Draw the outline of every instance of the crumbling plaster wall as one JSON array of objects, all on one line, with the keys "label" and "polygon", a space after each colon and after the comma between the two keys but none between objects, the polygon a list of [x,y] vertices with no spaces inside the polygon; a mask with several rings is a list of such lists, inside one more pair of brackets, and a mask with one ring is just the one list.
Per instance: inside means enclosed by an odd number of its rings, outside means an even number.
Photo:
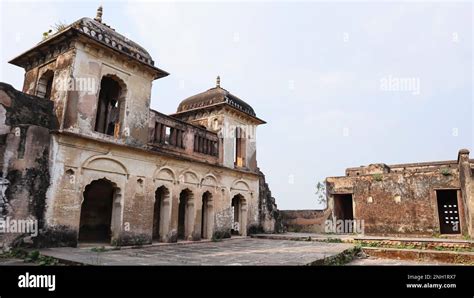
[{"label": "crumbling plaster wall", "polygon": [[257,126],[248,120],[247,117],[238,112],[233,111],[232,109],[224,106],[208,111],[200,111],[184,116],[178,116],[184,121],[186,121],[196,125],[201,125],[212,131],[216,132],[222,138],[222,142],[220,145],[221,162],[225,167],[234,168],[234,158],[236,153],[234,149],[235,143],[235,127],[241,127],[246,133],[246,140],[245,159],[246,167],[253,171],[257,171],[257,157],[256,136]]},{"label": "crumbling plaster wall", "polygon": [[[352,194],[353,201],[354,220],[364,220],[365,234],[381,234],[385,235],[400,234],[432,235],[439,233],[439,224],[437,206],[436,189],[460,189],[459,172],[455,167],[450,169],[449,175],[441,173],[441,166],[434,170],[417,172],[413,169],[410,171],[385,173],[378,177],[367,175],[339,177],[329,177],[326,181],[328,197],[328,208],[334,210],[334,194]],[[461,230],[465,231],[465,225],[461,217]],[[462,214],[464,206],[459,206]]]},{"label": "crumbling plaster wall", "polygon": [[[50,141],[49,130],[55,128],[57,124],[53,110],[53,102],[48,100],[28,95],[18,91],[9,85],[0,82],[0,136],[2,140],[0,147],[0,176],[3,186],[8,185],[6,189],[1,190],[0,206],[1,212],[0,217],[21,220],[37,220],[38,228],[42,229],[44,224],[44,215],[46,196],[46,191],[50,182],[50,177],[48,171],[49,162],[48,158]],[[25,240],[33,244],[40,238],[32,238],[31,235],[13,233],[6,233],[2,239],[7,246],[19,244]]]},{"label": "crumbling plaster wall", "polygon": [[284,231],[284,228],[282,220],[282,215],[280,210],[278,210],[275,198],[273,197],[269,186],[266,180],[265,176],[263,172],[259,171],[260,178],[259,179],[259,192],[260,190],[259,199],[259,226],[260,230],[254,232],[276,233],[280,233]]},{"label": "crumbling plaster wall", "polygon": [[54,112],[59,123],[62,123],[63,115],[68,95],[69,78],[71,77],[73,62],[75,58],[75,50],[72,48],[62,53],[51,57],[50,57],[41,64],[26,71],[23,88],[23,92],[32,95],[36,95],[38,84],[38,82],[45,72],[52,70],[54,75],[50,101],[51,99],[54,103]]},{"label": "crumbling plaster wall", "polygon": [[121,112],[122,116],[120,131],[122,138],[117,141],[133,145],[145,145],[148,140],[149,110],[153,75],[142,66],[114,53],[106,52],[101,48],[79,41],[75,42],[75,58],[73,68],[73,78],[78,79],[85,79],[93,82],[94,90],[75,90],[71,92],[68,101],[68,106],[64,121],[64,128],[82,134],[112,140],[114,136],[108,136],[94,131],[101,80],[105,76],[111,76],[119,82],[124,93],[125,110]]},{"label": "crumbling plaster wall", "polygon": [[232,167],[234,166],[234,162],[235,150],[234,146],[235,140],[235,127],[240,127],[244,130],[245,134],[246,141],[245,156],[245,166],[252,170],[256,170],[257,165],[256,162],[256,133],[257,127],[249,122],[244,118],[235,113],[230,114],[226,113],[222,113],[222,122],[223,124],[222,129],[224,130],[223,149],[223,162],[225,166]]},{"label": "crumbling plaster wall", "polygon": [[247,228],[258,223],[258,203],[259,185],[258,175],[231,170],[202,163],[188,161],[134,148],[63,135],[55,135],[53,139],[53,149],[50,156],[53,161],[51,169],[53,183],[48,192],[48,206],[46,218],[50,230],[59,234],[56,238],[60,239],[62,235],[71,235],[70,243],[57,243],[61,245],[75,245],[79,225],[81,205],[85,186],[93,180],[105,178],[116,184],[121,194],[121,211],[116,239],[122,244],[139,243],[150,243],[152,234],[153,207],[156,189],[163,185],[170,191],[172,202],[171,219],[164,241],[175,241],[177,232],[177,215],[179,194],[184,189],[189,188],[194,193],[194,215],[195,221],[193,234],[197,239],[200,234],[200,221],[202,194],[206,191],[210,191],[213,197],[213,210],[216,224],[214,229],[230,229],[230,216],[231,198],[237,194],[243,194],[247,203]]}]

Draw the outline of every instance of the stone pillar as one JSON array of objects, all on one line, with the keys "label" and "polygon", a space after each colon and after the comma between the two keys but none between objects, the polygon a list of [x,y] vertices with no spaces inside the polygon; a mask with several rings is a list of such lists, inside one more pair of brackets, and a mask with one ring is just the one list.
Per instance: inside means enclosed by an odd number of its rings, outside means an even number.
[{"label": "stone pillar", "polygon": [[214,219],[214,209],[213,202],[212,200],[208,201],[207,204],[206,224],[205,229],[206,227],[206,237],[207,239],[211,239],[214,231],[214,224],[215,226]]},{"label": "stone pillar", "polygon": [[193,225],[192,240],[200,240],[201,238],[201,228],[202,222],[205,218],[202,218],[202,207],[203,209],[202,200],[202,194],[200,194],[195,198],[194,211],[194,218]]},{"label": "stone pillar", "polygon": [[166,127],[163,123],[160,128],[161,128],[161,134],[160,141],[161,143],[165,143],[166,141],[165,142],[166,138]]},{"label": "stone pillar", "polygon": [[195,203],[195,199],[192,199],[188,198],[186,205],[185,218],[186,216],[185,223],[185,237],[188,241],[192,241],[195,229],[196,212]]},{"label": "stone pillar", "polygon": [[112,237],[111,241],[113,242],[119,239],[119,237],[122,231],[121,215],[122,209],[122,196],[119,188],[117,188],[113,191],[115,191],[113,200],[111,228],[112,232]]},{"label": "stone pillar", "polygon": [[465,149],[461,149],[458,154],[458,164],[460,177],[461,191],[464,207],[464,215],[467,227],[467,232],[470,237],[474,237],[474,183],[472,174],[472,170],[470,166],[469,157],[469,150]]},{"label": "stone pillar", "polygon": [[171,216],[169,225],[170,229],[168,233],[168,242],[177,242],[178,236],[178,219],[179,203],[179,199],[180,193],[174,190],[172,192],[170,205],[171,203]]},{"label": "stone pillar", "polygon": [[242,199],[241,202],[238,204],[241,204],[240,213],[240,223],[241,235],[243,236],[247,236],[247,231],[248,211],[248,207],[247,202],[243,203],[242,204]]},{"label": "stone pillar", "polygon": [[173,221],[171,220],[172,214],[171,215],[172,209],[172,205],[173,201],[171,196],[169,194],[168,197],[163,197],[162,199],[160,211],[160,237],[162,242],[172,242],[170,238],[170,232],[172,229],[172,223]]}]

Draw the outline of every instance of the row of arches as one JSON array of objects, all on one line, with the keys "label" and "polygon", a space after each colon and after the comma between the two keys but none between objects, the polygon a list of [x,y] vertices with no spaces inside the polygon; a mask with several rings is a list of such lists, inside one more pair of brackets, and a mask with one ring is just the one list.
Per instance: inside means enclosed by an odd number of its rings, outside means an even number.
[{"label": "row of arches", "polygon": [[[174,200],[171,194],[171,190],[164,185],[156,188],[152,216],[151,240],[157,242],[170,241],[208,239],[212,237],[215,226],[215,217],[214,208],[216,199],[211,191],[206,191],[199,195],[189,188],[182,189]],[[110,243],[115,236],[119,235],[121,229],[119,221],[122,206],[117,201],[117,196],[120,192],[120,188],[106,178],[93,181],[85,187],[81,208],[79,228],[79,242],[105,242]],[[243,195],[239,193],[233,196],[230,203],[231,217],[231,234],[236,235],[246,235],[246,201]],[[174,231],[177,239],[170,238]]]},{"label": "row of arches", "polygon": [[[162,166],[155,170],[153,174],[153,178],[158,181],[167,182],[174,184],[178,183],[182,184],[197,185],[216,188],[220,186],[220,182],[214,174],[208,173],[204,175],[200,175],[195,171],[188,169],[177,171],[168,166]],[[81,167],[83,169],[97,171],[101,172],[105,169],[112,172],[129,177],[130,173],[126,166],[120,161],[112,155],[97,155],[91,157],[85,161]],[[231,189],[238,190],[246,192],[250,192],[250,186],[243,178],[237,178],[231,185]]]}]

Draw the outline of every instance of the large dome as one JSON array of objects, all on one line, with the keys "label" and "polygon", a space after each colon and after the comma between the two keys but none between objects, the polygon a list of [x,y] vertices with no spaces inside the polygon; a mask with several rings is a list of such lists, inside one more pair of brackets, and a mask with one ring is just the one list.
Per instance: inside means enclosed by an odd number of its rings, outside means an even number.
[{"label": "large dome", "polygon": [[225,103],[251,116],[256,117],[256,115],[252,107],[244,101],[217,85],[216,87],[190,97],[182,101],[178,106],[177,113],[180,113],[192,110],[199,109],[206,107],[223,103]]}]

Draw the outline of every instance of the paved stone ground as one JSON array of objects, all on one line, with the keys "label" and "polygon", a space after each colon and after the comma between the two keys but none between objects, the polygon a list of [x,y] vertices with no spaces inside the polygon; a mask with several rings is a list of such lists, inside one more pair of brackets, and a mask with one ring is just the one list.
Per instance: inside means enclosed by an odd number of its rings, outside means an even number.
[{"label": "paved stone ground", "polygon": [[93,252],[90,247],[76,248],[49,248],[39,251],[44,255],[72,262],[93,265],[260,265],[305,265],[340,253],[354,246],[350,244],[338,243],[328,243],[305,241],[271,240],[263,239],[242,238],[219,241],[221,242],[196,242],[183,244],[151,246],[142,248],[115,250],[100,252]]},{"label": "paved stone ground", "polygon": [[400,237],[378,236],[357,235],[347,234],[326,234],[308,233],[304,233],[286,232],[288,233],[276,234],[256,234],[251,236],[255,238],[267,239],[290,240],[303,240],[309,238],[313,240],[341,239],[341,241],[362,240],[385,240],[408,241],[431,242],[456,243],[474,243],[474,240],[470,240],[455,238],[436,238]]}]

